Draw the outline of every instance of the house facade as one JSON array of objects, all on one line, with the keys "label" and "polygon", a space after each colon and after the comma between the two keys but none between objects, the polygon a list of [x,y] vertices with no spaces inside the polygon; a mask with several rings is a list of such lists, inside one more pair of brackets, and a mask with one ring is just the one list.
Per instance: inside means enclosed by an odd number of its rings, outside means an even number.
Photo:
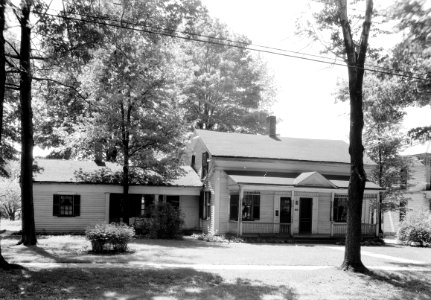
[{"label": "house facade", "polygon": [[404,171],[404,182],[401,182],[400,187],[403,191],[406,202],[402,204],[399,210],[390,211],[383,213],[383,218],[382,227],[385,235],[395,235],[398,230],[400,222],[409,214],[424,213],[431,213],[431,140],[413,145],[405,149],[400,155],[406,160],[408,166]]},{"label": "house facade", "polygon": [[[323,236],[344,236],[346,231],[347,193],[350,170],[348,145],[342,141],[287,138],[277,137],[275,133],[275,119],[270,120],[270,131],[267,136],[246,134],[217,132],[202,130],[196,130],[189,149],[188,159],[192,167],[196,170],[204,184],[203,194],[201,198],[199,214],[202,231],[214,234],[230,233],[239,235],[254,234],[308,235]],[[362,212],[362,234],[374,236],[377,232],[375,203],[379,202],[379,192],[381,188],[367,181]],[[365,168],[369,171],[375,164],[365,156]]]},{"label": "house facade", "polygon": [[[122,186],[117,184],[98,184],[87,182],[83,179],[76,176],[79,171],[91,173],[105,167],[116,170],[119,166],[108,162],[105,166],[100,166],[93,161],[81,161],[50,159],[37,159],[36,163],[40,171],[34,175],[33,191],[34,197],[34,210],[36,231],[40,233],[73,232],[82,233],[87,228],[96,224],[104,223],[119,222],[121,217],[121,206]],[[132,224],[134,218],[145,214],[151,206],[157,202],[167,202],[180,209],[184,220],[183,229],[199,229],[200,225],[199,216],[199,199],[202,183],[196,173],[189,167],[185,167],[183,176],[165,185],[156,186],[148,185],[131,185],[129,191],[129,210]]]}]

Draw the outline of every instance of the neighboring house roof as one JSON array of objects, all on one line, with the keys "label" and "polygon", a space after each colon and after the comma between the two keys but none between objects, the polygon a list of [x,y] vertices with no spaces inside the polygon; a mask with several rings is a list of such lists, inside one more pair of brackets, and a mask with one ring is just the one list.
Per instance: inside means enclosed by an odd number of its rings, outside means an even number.
[{"label": "neighboring house roof", "polygon": [[[282,137],[275,139],[265,135],[260,135],[220,132],[201,130],[196,130],[196,134],[200,137],[211,155],[215,156],[272,159],[310,161],[345,163],[350,163],[350,158],[348,150],[349,145],[345,142],[340,140],[312,139],[292,138]],[[364,164],[371,165],[376,165],[369,157],[364,154]]]},{"label": "neighboring house roof", "polygon": [[409,147],[403,150],[400,154],[403,156],[410,156],[426,154],[431,154],[431,141],[425,141],[427,142],[420,143]]},{"label": "neighboring house roof", "polygon": [[[346,189],[348,188],[349,180],[335,179],[330,179],[317,172],[304,172],[295,177],[290,174],[286,177],[281,175],[279,176],[269,176],[253,174],[248,174],[245,172],[242,174],[237,173],[229,174],[227,175],[237,184],[273,185],[284,186],[309,187],[316,188],[333,188]],[[371,182],[366,182],[366,190],[382,190],[382,188]]]},{"label": "neighboring house roof", "polygon": [[[105,166],[98,166],[94,161],[86,160],[72,160],[50,159],[36,159],[35,163],[41,171],[34,173],[34,182],[70,183],[86,183],[76,178],[75,173],[81,170],[86,173],[91,173],[102,169],[103,168],[108,168],[115,172],[123,170],[121,166],[115,163],[105,162]],[[202,183],[199,177],[191,167],[187,166],[182,166],[185,174],[176,179],[168,183],[168,185],[177,186],[197,187],[201,187]]]}]

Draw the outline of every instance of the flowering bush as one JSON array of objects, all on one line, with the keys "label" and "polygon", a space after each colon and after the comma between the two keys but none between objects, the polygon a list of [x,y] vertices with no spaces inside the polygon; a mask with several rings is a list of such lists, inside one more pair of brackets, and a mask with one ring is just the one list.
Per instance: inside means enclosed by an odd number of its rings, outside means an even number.
[{"label": "flowering bush", "polygon": [[422,246],[431,244],[431,215],[424,213],[417,214],[412,214],[407,216],[405,220],[401,223],[398,231],[397,236],[399,240],[406,244],[417,243]]},{"label": "flowering bush", "polygon": [[134,237],[135,233],[133,228],[123,224],[110,223],[112,224],[97,224],[93,227],[86,230],[86,238],[91,241],[92,245],[92,250],[97,253],[100,253],[106,250],[111,250],[121,252],[125,252],[127,249],[127,245],[130,240]]}]

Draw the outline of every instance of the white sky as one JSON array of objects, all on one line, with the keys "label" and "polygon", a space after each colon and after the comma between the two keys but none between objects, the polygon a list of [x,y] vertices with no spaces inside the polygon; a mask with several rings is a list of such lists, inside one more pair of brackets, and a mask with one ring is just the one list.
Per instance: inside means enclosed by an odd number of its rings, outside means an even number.
[{"label": "white sky", "polygon": [[[275,82],[278,89],[277,101],[272,110],[280,121],[277,127],[278,133],[282,136],[348,140],[349,126],[349,108],[348,103],[335,103],[333,94],[336,87],[337,80],[347,79],[347,69],[339,66],[334,66],[268,54],[260,54],[268,63],[269,70],[275,75]],[[315,7],[313,2],[309,0],[296,1],[276,0],[202,0],[207,7],[211,16],[218,18],[229,26],[234,32],[246,35],[256,44],[319,55],[319,42],[309,44],[311,40],[305,37],[299,37],[295,35],[296,28],[295,23],[298,18],[310,18],[310,8]],[[431,107],[409,109],[404,126],[406,130],[414,126],[430,125]],[[385,41],[394,43],[393,39],[370,40],[370,44]],[[393,1],[383,0],[385,1],[376,1],[375,6],[389,4]]]}]

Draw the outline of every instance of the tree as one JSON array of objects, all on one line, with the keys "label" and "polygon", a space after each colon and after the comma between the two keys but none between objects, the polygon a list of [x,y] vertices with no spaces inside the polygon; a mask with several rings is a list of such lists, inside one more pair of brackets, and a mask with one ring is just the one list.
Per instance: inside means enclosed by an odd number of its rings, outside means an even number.
[{"label": "tree", "polygon": [[[363,163],[363,154],[364,150],[362,136],[364,123],[363,102],[363,84],[365,69],[365,61],[368,49],[368,40],[370,32],[373,9],[373,0],[365,0],[365,13],[361,28],[352,28],[347,8],[347,0],[323,1],[324,8],[314,15],[319,30],[329,33],[330,46],[325,47],[325,51],[332,51],[344,58],[348,68],[348,91],[350,106],[350,130],[349,139],[350,169],[350,177],[348,189],[348,199],[347,229],[344,260],[341,266],[342,270],[351,270],[355,272],[364,272],[368,271],[361,261],[361,220],[363,196],[367,178]],[[309,28],[302,29],[310,36],[317,39],[316,33]],[[359,33],[359,40],[354,40],[354,33]]]},{"label": "tree", "polygon": [[33,134],[32,111],[32,93],[31,86],[32,82],[31,61],[31,26],[29,22],[31,9],[33,4],[33,0],[26,0],[22,2],[21,14],[18,18],[20,23],[21,29],[20,62],[20,101],[21,123],[21,144],[22,148],[21,155],[21,179],[20,179],[22,198],[22,237],[20,243],[27,245],[35,245],[37,242],[35,230],[33,200]]},{"label": "tree", "polygon": [[[251,43],[246,37],[233,35],[224,24],[206,17],[196,24],[195,32],[202,36],[208,36],[210,42],[188,42],[184,43],[185,56],[184,60],[186,75],[182,87],[184,94],[182,105],[186,110],[186,118],[195,128],[222,131],[234,131],[254,133],[264,133],[266,127],[267,109],[273,101],[274,89],[271,84],[271,79],[267,72],[266,67],[258,58],[254,56],[245,47]],[[227,40],[229,45],[220,45]]]},{"label": "tree", "polygon": [[[105,35],[104,40],[92,54],[92,58],[83,68],[79,78],[80,90],[87,93],[85,114],[77,122],[66,144],[74,144],[81,156],[94,157],[95,152],[110,152],[109,160],[119,163],[122,167],[120,182],[123,186],[122,209],[123,207],[123,222],[129,223],[128,193],[130,183],[166,182],[180,173],[178,151],[182,148],[184,135],[183,114],[177,102],[178,91],[174,83],[179,81],[175,77],[180,73],[173,53],[176,47],[172,40],[161,36],[132,30],[125,25],[115,28],[109,28],[109,32]],[[149,8],[149,3],[134,5],[134,10],[127,10],[133,1],[124,1],[121,6],[106,2],[102,8],[108,16],[121,15],[125,24],[147,13],[146,9],[158,10],[160,8],[155,1]],[[119,178],[118,173],[108,175],[104,170],[104,174],[94,174],[92,181],[101,178]],[[88,178],[88,174],[76,174]],[[163,14],[173,13],[167,10]],[[102,163],[97,154],[98,163]]]}]

